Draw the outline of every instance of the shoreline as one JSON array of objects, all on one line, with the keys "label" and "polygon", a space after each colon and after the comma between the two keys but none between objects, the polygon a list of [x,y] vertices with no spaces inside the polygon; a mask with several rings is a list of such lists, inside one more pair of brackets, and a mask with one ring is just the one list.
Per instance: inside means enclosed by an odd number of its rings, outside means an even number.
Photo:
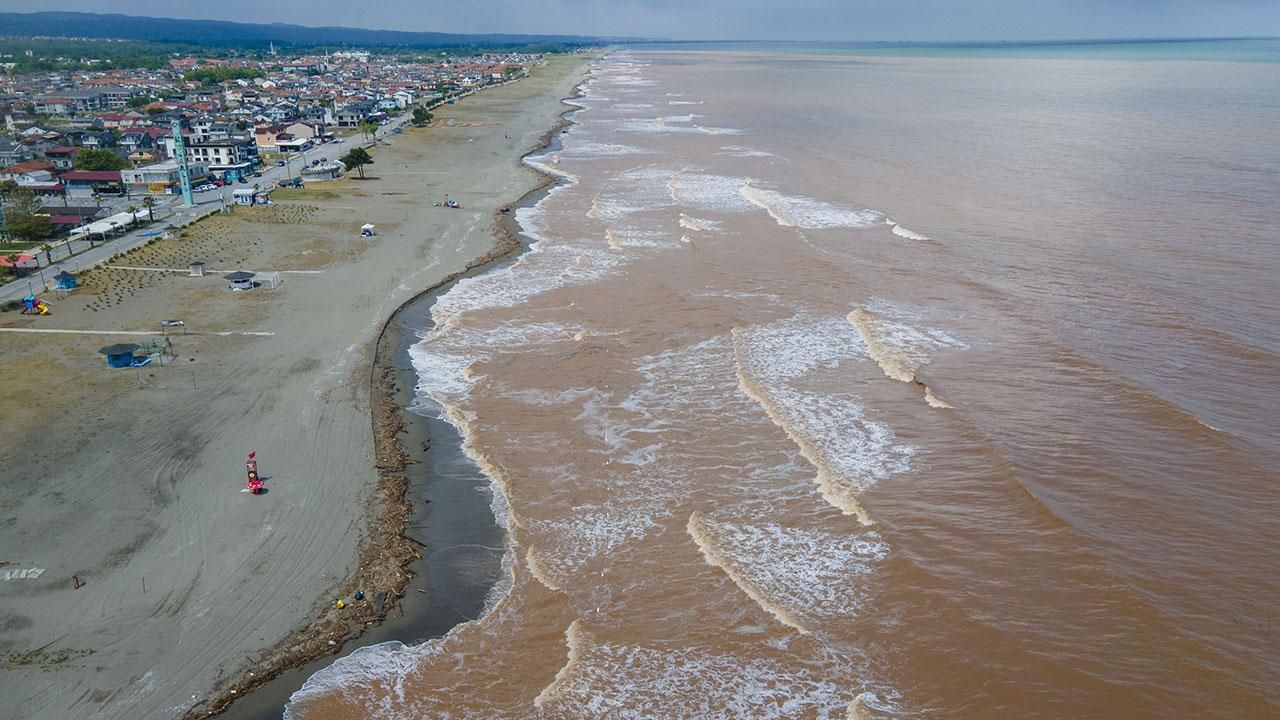
[{"label": "shoreline", "polygon": [[[517,161],[534,172],[538,181],[517,200],[496,210],[493,217],[494,246],[486,253],[468,261],[462,269],[449,274],[397,306],[386,319],[373,343],[373,357],[369,366],[370,409],[374,446],[374,466],[379,479],[364,508],[369,528],[360,545],[357,572],[338,586],[337,597],[350,598],[358,588],[371,586],[376,579],[393,578],[392,590],[380,600],[373,598],[346,606],[352,610],[340,621],[319,617],[286,640],[289,650],[249,668],[204,705],[192,708],[183,720],[221,716],[284,675],[331,657],[376,643],[356,644],[369,630],[383,624],[392,608],[404,613],[400,602],[414,576],[408,566],[423,560],[427,545],[409,536],[409,520],[416,513],[410,495],[413,484],[407,473],[411,465],[425,464],[431,451],[429,441],[423,444],[422,459],[411,459],[400,436],[417,417],[397,397],[405,392],[398,383],[400,355],[408,349],[398,320],[409,310],[444,291],[460,279],[486,272],[525,249],[515,211],[537,204],[561,179],[524,163],[527,158],[552,147],[579,107],[571,106],[560,113],[557,121]],[[583,96],[580,81],[572,94],[559,99],[562,104]],[[274,706],[276,712],[283,712],[283,704]]]}]

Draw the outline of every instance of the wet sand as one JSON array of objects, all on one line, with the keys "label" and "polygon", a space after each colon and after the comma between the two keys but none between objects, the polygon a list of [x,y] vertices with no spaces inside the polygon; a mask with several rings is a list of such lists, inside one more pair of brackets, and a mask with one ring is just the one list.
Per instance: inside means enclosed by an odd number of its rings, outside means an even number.
[{"label": "wet sand", "polygon": [[[327,652],[355,633],[351,611],[332,608],[359,566],[358,550],[378,514],[371,504],[378,479],[370,419],[370,372],[375,340],[393,309],[493,249],[493,215],[538,182],[517,160],[555,120],[575,82],[576,60],[562,59],[522,81],[438,110],[436,127],[410,131],[377,148],[369,180],[310,185],[303,197],[202,222],[179,240],[161,241],[126,258],[130,266],[183,267],[188,260],[204,259],[210,267],[284,271],[279,287],[231,294],[219,277],[190,278],[178,273],[102,270],[87,275],[87,289],[58,302],[44,319],[0,314],[0,326],[129,332],[158,330],[159,319],[183,318],[188,334],[173,337],[176,359],[137,370],[106,370],[97,349],[112,342],[156,340],[155,336],[0,334],[0,368],[7,389],[0,416],[6,466],[0,520],[1,562],[25,575],[2,583],[0,691],[29,718],[95,717],[170,718],[209,708],[205,703],[251,668],[285,655]],[[269,493],[255,498],[242,492],[244,455],[255,449]],[[323,617],[332,635],[295,636],[299,622]],[[433,207],[445,192],[462,201],[462,211]],[[379,237],[363,241],[356,234],[363,221],[378,224]]]}]

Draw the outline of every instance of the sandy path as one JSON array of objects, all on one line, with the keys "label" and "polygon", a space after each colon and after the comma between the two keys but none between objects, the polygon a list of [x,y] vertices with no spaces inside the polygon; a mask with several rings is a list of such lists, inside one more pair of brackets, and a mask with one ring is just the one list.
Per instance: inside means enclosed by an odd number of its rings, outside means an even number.
[{"label": "sandy path", "polygon": [[[493,214],[537,182],[516,158],[553,124],[576,80],[572,61],[559,61],[525,81],[479,94],[436,113],[461,125],[408,132],[377,151],[368,173],[381,179],[341,184],[338,198],[304,201],[321,209],[303,223],[254,221],[244,213],[196,232],[229,232],[227,243],[246,241],[237,268],[324,269],[324,274],[290,274],[279,289],[232,295],[216,280],[117,269],[112,291],[71,297],[39,320],[4,314],[0,326],[114,330],[151,329],[180,309],[191,330],[275,333],[269,336],[176,336],[177,359],[166,368],[107,371],[95,351],[116,336],[0,333],[0,430],[4,464],[0,472],[0,577],[0,649],[7,657],[0,674],[0,696],[24,717],[174,718],[284,641],[293,629],[326,610],[330,591],[353,571],[374,475],[368,400],[372,341],[396,306],[493,247]],[[256,449],[270,493],[255,498],[241,492],[244,454]],[[355,240],[355,229],[365,221],[377,223],[381,235],[373,242]],[[445,191],[464,202],[463,211],[432,207]],[[2,579],[15,568],[37,576]],[[85,584],[73,591],[72,574]]]}]

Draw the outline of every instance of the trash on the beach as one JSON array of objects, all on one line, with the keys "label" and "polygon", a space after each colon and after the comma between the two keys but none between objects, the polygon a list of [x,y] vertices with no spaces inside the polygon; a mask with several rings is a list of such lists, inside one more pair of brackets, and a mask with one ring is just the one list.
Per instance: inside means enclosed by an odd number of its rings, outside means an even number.
[{"label": "trash on the beach", "polygon": [[338,609],[341,609],[345,607],[345,603],[342,599],[338,599],[335,604]]}]

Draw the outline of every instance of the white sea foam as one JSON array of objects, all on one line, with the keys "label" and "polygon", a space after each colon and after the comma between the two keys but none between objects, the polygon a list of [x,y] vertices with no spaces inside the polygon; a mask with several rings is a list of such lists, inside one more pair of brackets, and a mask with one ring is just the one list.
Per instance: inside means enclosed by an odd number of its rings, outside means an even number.
[{"label": "white sea foam", "polygon": [[455,322],[462,313],[484,309],[519,305],[533,297],[568,284],[580,284],[597,280],[608,275],[622,260],[602,248],[598,250],[589,246],[577,247],[567,245],[549,246],[540,242],[534,244],[524,263],[512,265],[477,276],[459,280],[452,289],[437,299],[432,309],[432,316],[437,326],[436,333]]},{"label": "white sea foam", "polygon": [[873,227],[883,221],[883,215],[873,210],[864,209],[858,210],[805,197],[787,195],[776,191],[755,187],[748,183],[740,186],[740,194],[753,205],[765,210],[780,226],[807,229],[851,228],[856,229]]},{"label": "white sea foam", "polygon": [[777,157],[775,154],[765,151],[742,146],[723,146],[721,149],[724,154],[734,157],[745,158],[772,158]]},{"label": "white sea foam", "polygon": [[568,663],[551,686],[539,696],[539,708],[549,716],[568,718],[697,718],[704,720],[807,718],[811,720],[835,720],[843,717],[855,693],[836,673],[781,657],[747,657],[695,647],[672,647],[596,643],[587,632],[577,632]]},{"label": "white sea foam", "polygon": [[[624,488],[620,495],[604,503],[575,505],[566,516],[553,520],[526,520],[525,525],[531,536],[530,552],[544,577],[555,587],[563,587],[573,578],[586,571],[597,571],[598,565],[632,543],[641,539],[660,526],[658,521],[671,515],[672,509],[664,500],[661,480],[645,489],[629,492]],[[616,478],[621,484],[629,481],[625,478]]]},{"label": "white sea foam", "polygon": [[719,521],[696,512],[690,519],[687,528],[709,563],[721,567],[744,592],[783,623],[806,633],[848,621],[860,612],[871,588],[873,568],[888,556],[888,546],[875,531],[834,533],[812,528],[789,527],[770,522],[758,523]]},{"label": "white sea foam", "polygon": [[860,398],[852,393],[835,391],[826,386],[816,390],[809,379],[814,370],[838,367],[843,361],[866,358],[867,346],[852,334],[840,330],[828,319],[803,316],[762,326],[736,329],[733,333],[741,391],[757,401],[775,423],[784,430],[818,471],[816,481],[823,498],[834,506],[868,524],[871,520],[857,497],[867,489],[893,475],[908,472],[915,447],[897,442],[893,431],[885,423],[869,418]]},{"label": "white sea foam", "polygon": [[722,135],[739,135],[743,134],[743,130],[736,128],[722,127],[695,125],[695,129],[699,132],[704,134],[721,136]]},{"label": "white sea foam", "polygon": [[563,155],[577,159],[607,158],[628,156],[650,154],[650,151],[627,145],[615,143],[605,143],[583,142],[571,144],[562,151]]},{"label": "white sea foam", "polygon": [[403,707],[406,697],[404,682],[424,660],[442,652],[450,637],[410,647],[397,640],[359,648],[312,675],[305,682],[302,687],[291,695],[283,713],[284,720],[292,720],[295,712],[306,707],[309,701],[336,692],[359,697],[382,697],[382,706],[365,708],[371,713],[380,714],[384,717],[396,717],[397,709]]},{"label": "white sea foam", "polygon": [[848,320],[865,341],[870,355],[879,365],[888,377],[905,382],[915,382],[918,370],[928,363],[933,355],[942,350],[965,350],[968,346],[948,332],[918,324],[918,313],[907,309],[900,309],[882,300],[857,309],[848,314]]},{"label": "white sea foam", "polygon": [[735,333],[738,360],[752,375],[769,382],[775,382],[800,378],[818,368],[834,368],[846,360],[868,358],[866,346],[859,334],[845,321],[837,316],[809,315],[798,315],[780,321],[744,328]]},{"label": "white sea foam", "polygon": [[679,226],[685,229],[701,232],[707,232],[719,230],[721,223],[717,221],[701,218],[691,216],[684,213],[680,213],[679,218]]},{"label": "white sea foam", "polygon": [[667,184],[671,199],[677,204],[693,209],[720,212],[749,212],[754,207],[742,195],[739,190],[750,179],[735,177],[731,177],[683,170],[671,176]]},{"label": "white sea foam", "polygon": [[888,219],[884,222],[890,226],[893,233],[897,236],[912,240],[923,241],[931,240],[930,238],[910,230],[904,227],[892,219]]}]

